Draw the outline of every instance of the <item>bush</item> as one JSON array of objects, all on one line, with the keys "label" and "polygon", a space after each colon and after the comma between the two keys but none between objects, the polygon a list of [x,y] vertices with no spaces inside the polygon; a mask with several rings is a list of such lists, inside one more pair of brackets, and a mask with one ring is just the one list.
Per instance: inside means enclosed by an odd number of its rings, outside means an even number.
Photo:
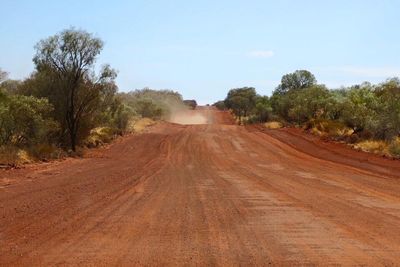
[{"label": "bush", "polygon": [[399,158],[400,158],[400,137],[397,137],[393,139],[389,146],[389,152],[390,152],[392,156]]},{"label": "bush", "polygon": [[51,160],[54,159],[59,159],[65,156],[66,156],[66,154],[63,150],[56,146],[52,144],[48,144],[44,143],[45,144],[39,144],[33,145],[28,148],[27,147],[27,151],[31,157],[32,158],[36,160],[45,161]]},{"label": "bush", "polygon": [[51,106],[46,99],[37,99],[39,98],[17,95],[8,96],[3,93],[0,97],[0,145],[29,145],[33,144],[51,142],[58,129],[58,124],[48,116],[53,110],[52,104]]},{"label": "bush", "polygon": [[365,140],[363,141],[362,141],[353,145],[353,147],[362,151],[367,152],[383,155],[389,155],[388,145],[387,142],[380,140]]},{"label": "bush", "polygon": [[4,146],[0,146],[0,165],[12,166],[16,166],[23,163],[28,163],[31,161],[27,160],[25,161],[21,160],[21,154],[20,149],[14,146],[8,145]]},{"label": "bush", "polygon": [[157,120],[162,118],[163,113],[165,114],[165,110],[164,112],[163,111],[162,107],[158,105],[153,101],[150,99],[142,99],[144,100],[139,100],[136,102],[136,106],[135,108],[138,114],[142,117],[147,118],[155,119]]},{"label": "bush", "polygon": [[400,81],[398,78],[394,78],[387,81],[376,88],[375,93],[379,98],[379,104],[380,106],[378,111],[379,115],[378,124],[376,135],[377,137],[386,139],[387,140],[391,140],[396,137],[400,134]]},{"label": "bush", "polygon": [[249,87],[239,88],[231,89],[228,93],[227,97],[224,101],[227,108],[231,109],[234,115],[238,118],[239,124],[242,122],[242,118],[246,119],[251,113],[255,107],[257,97],[256,93],[255,88]]},{"label": "bush", "polygon": [[354,129],[355,132],[364,132],[364,134],[369,134],[375,137],[377,132],[379,116],[379,100],[375,94],[370,84],[364,84],[360,86],[355,86],[351,88],[346,92],[346,96],[344,100],[340,105],[342,110],[340,120],[350,127]]},{"label": "bush", "polygon": [[187,106],[183,102],[182,97],[179,93],[169,90],[156,90],[145,88],[141,90],[136,90],[128,93],[124,93],[120,94],[123,103],[131,108],[139,116],[153,119],[157,120],[167,118],[174,112],[178,110],[187,109]]},{"label": "bush", "polygon": [[278,129],[283,127],[283,124],[280,122],[274,121],[270,121],[272,122],[268,122],[264,124],[265,127],[269,129]]},{"label": "bush", "polygon": [[226,110],[227,108],[224,101],[219,101],[215,102],[212,106],[215,106],[217,109],[222,110]]},{"label": "bush", "polygon": [[92,148],[104,145],[111,142],[120,132],[119,130],[114,128],[108,127],[98,127],[91,130],[89,135],[85,141],[84,143],[86,147],[91,148]]},{"label": "bush", "polygon": [[264,122],[268,121],[271,117],[272,113],[272,109],[271,104],[268,97],[266,96],[257,96],[256,98],[256,102],[254,110],[254,115],[252,118],[252,122]]},{"label": "bush", "polygon": [[136,116],[136,112],[130,107],[124,104],[120,104],[118,108],[113,117],[111,120],[111,125],[119,130],[123,133],[127,131],[129,131],[128,128],[130,120],[135,116]]}]

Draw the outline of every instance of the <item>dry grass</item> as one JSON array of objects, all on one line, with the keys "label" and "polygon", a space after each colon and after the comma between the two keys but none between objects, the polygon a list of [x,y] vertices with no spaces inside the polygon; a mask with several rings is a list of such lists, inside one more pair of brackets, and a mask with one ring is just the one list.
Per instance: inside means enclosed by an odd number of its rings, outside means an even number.
[{"label": "dry grass", "polygon": [[354,133],[353,129],[350,128],[341,123],[336,121],[326,120],[311,120],[306,126],[306,128],[310,129],[311,133],[312,133],[319,136],[326,136],[336,138],[341,138],[348,137]]},{"label": "dry grass", "polygon": [[[121,135],[121,132],[113,128],[109,127],[98,127],[91,130],[89,137],[85,140],[84,145],[89,148],[92,148],[102,146],[111,142],[119,135]],[[127,128],[126,132],[132,132],[139,133],[144,131],[148,127],[156,123],[155,121],[149,118],[135,118],[130,121]]]},{"label": "dry grass", "polygon": [[25,150],[20,149],[12,146],[4,146],[0,148],[0,165],[11,166],[16,166],[24,164],[33,162],[34,160],[30,157],[29,153]]},{"label": "dry grass", "polygon": [[155,124],[157,122],[149,118],[142,118],[140,119],[134,120],[129,123],[128,130],[129,130],[136,133],[140,133],[142,132],[148,127]]},{"label": "dry grass", "polygon": [[391,154],[389,151],[389,145],[387,142],[379,140],[364,140],[353,145],[354,148],[365,152],[374,153],[376,154],[390,156]]},{"label": "dry grass", "polygon": [[390,144],[389,147],[389,151],[393,157],[400,158],[400,137],[396,137]]},{"label": "dry grass", "polygon": [[84,143],[85,145],[86,146],[90,148],[97,147],[104,145],[111,142],[117,135],[118,134],[116,130],[112,128],[108,127],[99,127],[92,129],[90,132],[90,134]]},{"label": "dry grass", "polygon": [[47,161],[53,159],[58,159],[62,158],[66,156],[66,152],[59,148],[54,145],[48,144],[38,144],[28,148],[27,151],[32,158],[36,160],[45,161]]},{"label": "dry grass", "polygon": [[44,144],[35,145],[25,148],[20,148],[11,145],[5,146],[0,147],[0,166],[18,166],[39,161],[47,161],[53,159],[58,159],[66,156],[66,154],[63,150],[52,145]]},{"label": "dry grass", "polygon": [[280,122],[274,121],[270,121],[272,122],[267,122],[263,125],[267,128],[270,129],[278,129],[283,127],[283,124]]}]

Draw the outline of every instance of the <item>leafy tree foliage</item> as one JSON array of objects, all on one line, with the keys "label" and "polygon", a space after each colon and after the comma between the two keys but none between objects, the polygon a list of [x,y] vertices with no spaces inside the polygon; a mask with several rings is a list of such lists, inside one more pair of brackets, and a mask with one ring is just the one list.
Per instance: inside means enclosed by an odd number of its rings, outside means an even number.
[{"label": "leafy tree foliage", "polygon": [[397,78],[393,78],[378,86],[375,91],[380,100],[379,102],[380,108],[378,109],[379,117],[378,127],[379,131],[377,134],[379,137],[384,138],[390,140],[397,136],[400,136],[400,80]]},{"label": "leafy tree foliage", "polygon": [[295,90],[307,88],[317,84],[317,81],[314,75],[310,72],[306,70],[298,70],[293,73],[290,73],[283,76],[281,80],[281,84],[276,88],[275,93],[278,94],[285,94],[292,90]]},{"label": "leafy tree foliage", "polygon": [[46,142],[51,142],[51,140],[57,130],[58,125],[49,115],[53,110],[52,105],[45,99],[37,99],[39,98],[17,95],[8,96],[4,93],[0,92],[0,145],[8,145],[12,144],[17,145],[28,145]]},{"label": "leafy tree foliage", "polygon": [[288,92],[284,95],[274,94],[271,100],[271,104],[275,113],[284,119],[290,122],[302,123],[314,118],[333,118],[336,105],[336,101],[333,94],[324,86],[320,85],[313,85],[313,86],[299,90],[293,90]]},{"label": "leafy tree foliage", "polygon": [[221,110],[225,110],[226,108],[225,101],[221,101],[223,100],[219,101],[218,101],[211,105],[214,106],[218,109]]},{"label": "leafy tree foliage", "polygon": [[40,86],[33,86],[36,95],[40,95],[47,96],[56,109],[57,117],[64,130],[69,136],[69,145],[74,152],[77,145],[88,133],[92,124],[92,120],[102,107],[116,92],[117,88],[115,84],[116,72],[107,65],[102,68],[99,75],[95,75],[93,68],[96,59],[103,47],[103,42],[89,33],[73,29],[67,29],[58,34],[50,37],[39,42],[36,46],[36,54],[33,60],[36,66],[38,80],[32,83],[46,84],[43,88]]},{"label": "leafy tree foliage", "polygon": [[257,96],[254,110],[254,117],[253,121],[261,122],[265,122],[269,120],[271,118],[272,112],[272,108],[270,100],[267,96]]},{"label": "leafy tree foliage", "polygon": [[378,126],[378,122],[379,118],[378,113],[380,103],[373,89],[370,84],[361,84],[363,85],[351,87],[347,92],[344,101],[340,104],[342,112],[341,113],[340,119],[350,127],[353,128],[356,133],[368,131],[369,133],[374,134]]},{"label": "leafy tree foliage", "polygon": [[233,113],[238,117],[240,122],[242,122],[242,117],[246,117],[246,116],[250,115],[250,111],[254,109],[256,102],[256,93],[255,88],[251,87],[244,87],[242,88],[231,89],[228,93],[227,97],[224,101],[227,108],[232,109]]},{"label": "leafy tree foliage", "polygon": [[328,89],[324,86],[319,85],[315,85],[308,88],[302,90],[296,91],[289,95],[290,107],[288,114],[289,118],[293,121],[299,123],[303,123],[309,120],[319,118],[330,118],[330,112],[336,104],[334,99],[332,95]]}]

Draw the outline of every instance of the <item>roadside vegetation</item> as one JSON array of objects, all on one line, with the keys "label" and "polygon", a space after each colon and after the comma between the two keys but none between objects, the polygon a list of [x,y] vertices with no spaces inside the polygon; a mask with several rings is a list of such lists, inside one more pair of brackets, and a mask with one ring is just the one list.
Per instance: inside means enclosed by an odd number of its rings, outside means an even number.
[{"label": "roadside vegetation", "polygon": [[[179,93],[168,90],[152,90],[147,88],[126,93],[119,93],[116,83],[117,73],[110,65],[96,66],[96,61],[103,48],[104,44],[102,40],[85,31],[71,28],[39,41],[36,45],[33,60],[36,69],[29,77],[23,80],[12,80],[8,78],[8,73],[0,69],[0,166],[13,166],[39,160],[47,160],[64,157],[68,155],[81,155],[83,147],[94,147],[108,143],[116,137],[153,123],[152,121],[165,118],[172,112],[172,108],[179,108],[185,106]],[[136,122],[141,126],[135,127]]]},{"label": "roadside vegetation", "polygon": [[[39,41],[36,45],[33,60],[36,70],[25,80],[12,80],[8,78],[8,73],[0,69],[0,165],[13,165],[40,160],[44,161],[69,155],[80,155],[83,147],[97,147],[108,143],[118,136],[135,131],[139,131],[158,120],[170,118],[176,111],[189,108],[195,109],[197,105],[196,100],[184,100],[178,92],[170,90],[157,90],[146,88],[123,93],[119,92],[116,84],[117,72],[109,65],[97,66],[96,61],[103,48],[104,44],[102,40],[88,32],[71,28]],[[376,85],[367,82],[357,85],[335,89],[329,89],[324,85],[318,83],[314,75],[306,70],[299,70],[283,76],[279,85],[270,97],[257,94],[256,89],[251,87],[235,88],[230,90],[225,99],[214,104],[217,108],[231,110],[239,124],[261,123],[267,128],[274,129],[286,126],[300,127],[316,135],[348,143],[357,149],[400,158],[400,79],[393,78]]]},{"label": "roadside vegetation", "polygon": [[171,114],[179,110],[188,108],[183,101],[182,96],[177,92],[170,90],[156,90],[145,88],[144,89],[132,91],[127,93],[120,93],[120,96],[123,102],[129,107],[138,115],[142,117],[150,118],[154,120],[164,119],[168,119]]},{"label": "roadside vegetation", "polygon": [[400,157],[400,80],[396,78],[389,79],[383,83],[374,85],[367,82],[349,87],[343,87],[339,89],[328,89],[324,84],[318,84],[313,74],[306,70],[299,70],[283,76],[280,84],[274,91],[271,97],[257,95],[255,88],[248,87],[231,89],[224,101],[219,101],[213,105],[220,109],[230,109],[240,124],[249,123],[264,123],[267,128],[278,128],[282,126],[288,126],[301,127],[305,130],[322,137],[344,142],[351,144],[354,148],[393,157]]}]

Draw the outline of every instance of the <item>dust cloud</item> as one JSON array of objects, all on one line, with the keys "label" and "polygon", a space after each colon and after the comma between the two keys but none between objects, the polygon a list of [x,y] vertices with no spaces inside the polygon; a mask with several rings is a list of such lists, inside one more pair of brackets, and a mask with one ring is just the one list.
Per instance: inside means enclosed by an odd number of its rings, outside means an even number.
[{"label": "dust cloud", "polygon": [[190,108],[182,103],[175,101],[168,101],[168,99],[163,100],[163,104],[168,107],[168,113],[163,119],[169,122],[174,123],[185,125],[205,124],[209,124],[208,117],[205,113],[205,111],[202,107],[198,107],[194,110]]},{"label": "dust cloud", "polygon": [[197,124],[208,124],[208,120],[206,116],[203,115],[197,111],[193,110],[181,110],[171,114],[168,120],[169,122],[186,125]]}]

